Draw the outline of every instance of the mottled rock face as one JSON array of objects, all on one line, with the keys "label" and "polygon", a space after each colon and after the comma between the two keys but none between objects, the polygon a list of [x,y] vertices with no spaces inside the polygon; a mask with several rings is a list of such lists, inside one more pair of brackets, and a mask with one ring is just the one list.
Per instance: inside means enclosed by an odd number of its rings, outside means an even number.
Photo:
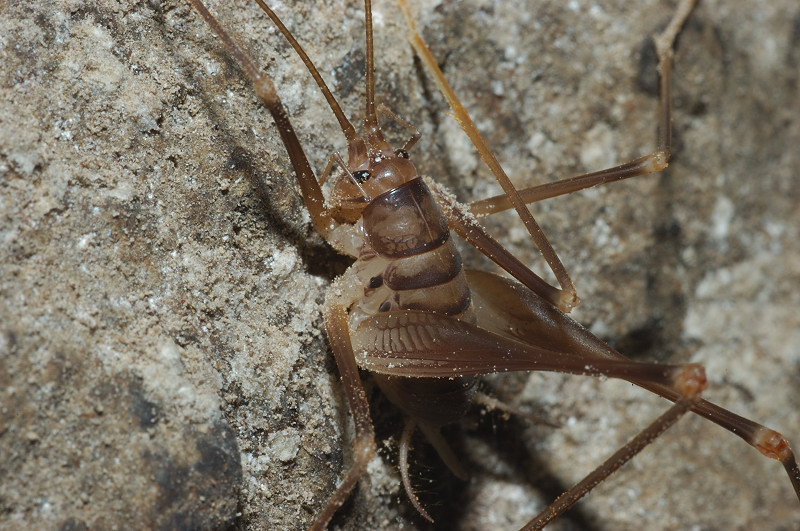
[{"label": "mottled rock face", "polygon": [[[276,132],[235,65],[185,2],[10,2],[0,11],[0,418],[0,528],[105,529],[134,524],[144,528],[221,528],[235,522],[252,529],[305,528],[330,493],[349,458],[346,405],[321,327],[320,304],[329,280],[348,266],[313,234]],[[798,244],[798,50],[800,11],[792,0],[762,3],[702,0],[679,40],[675,66],[675,157],[666,173],[550,201],[532,208],[571,272],[584,303],[574,317],[633,358],[703,362],[710,378],[709,399],[779,430],[800,446]],[[499,2],[473,1],[418,4],[419,25],[451,81],[517,184],[540,182],[625,161],[651,150],[655,142],[654,61],[646,37],[669,19],[669,2]],[[421,439],[411,468],[433,516],[460,529],[515,529],[663,410],[664,402],[620,383],[538,374],[490,378],[490,390],[523,411],[538,411],[564,424],[557,430],[476,413],[448,434],[472,477],[467,485],[452,479]],[[800,508],[780,467],[713,425],[691,417],[680,424],[592,495],[555,529],[707,528],[798,528]],[[425,137],[412,153],[417,168],[454,188],[462,200],[496,193],[477,157],[415,65],[393,2],[376,5],[377,92],[390,107],[419,127]],[[329,113],[287,46],[251,8],[224,6],[218,16],[238,31],[272,74],[316,169],[343,144]],[[363,9],[358,1],[312,2],[281,10],[356,121],[362,114]],[[334,522],[345,529],[424,527],[405,501],[393,466],[401,418],[377,395],[374,415],[385,452]],[[523,260],[539,268],[537,254],[510,215],[488,224]],[[484,266],[474,253],[466,251],[466,267]]]}]

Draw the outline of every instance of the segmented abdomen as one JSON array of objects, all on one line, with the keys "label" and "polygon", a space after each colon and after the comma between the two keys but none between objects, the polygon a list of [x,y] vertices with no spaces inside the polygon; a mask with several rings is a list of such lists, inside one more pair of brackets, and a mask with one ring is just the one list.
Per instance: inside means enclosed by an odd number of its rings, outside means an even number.
[{"label": "segmented abdomen", "polygon": [[[461,258],[451,238],[446,219],[423,180],[418,177],[373,199],[363,212],[363,222],[370,254],[376,254],[388,262],[378,283],[388,288],[389,295],[380,307],[379,311],[404,310],[416,310],[440,313],[473,322],[469,289],[462,267]],[[448,379],[434,378],[393,378],[376,375],[376,380],[388,398],[409,415],[431,424],[442,425],[459,419],[465,414],[474,395],[476,379],[472,377]]]},{"label": "segmented abdomen", "polygon": [[385,309],[409,309],[431,311],[469,319],[464,313],[468,310],[470,303],[469,289],[462,270],[461,258],[453,243],[445,218],[422,179],[418,178],[376,197],[363,211],[363,224],[371,250],[390,262],[382,276],[382,283],[391,290],[393,295]]}]

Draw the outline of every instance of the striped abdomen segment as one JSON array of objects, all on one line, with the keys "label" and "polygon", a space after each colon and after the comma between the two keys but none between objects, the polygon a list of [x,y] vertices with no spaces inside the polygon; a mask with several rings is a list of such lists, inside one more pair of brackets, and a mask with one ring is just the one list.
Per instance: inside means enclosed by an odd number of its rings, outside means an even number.
[{"label": "striped abdomen segment", "polygon": [[[446,219],[421,178],[416,178],[375,198],[363,211],[363,224],[371,250],[389,262],[381,277],[382,284],[391,290],[391,298],[386,300],[379,311],[402,310],[418,310],[444,314],[473,322],[470,294],[459,255],[451,238]],[[375,379],[388,398],[410,416],[430,424],[441,425],[455,421],[465,414],[476,391],[476,377],[431,378],[391,377],[375,374]]]},{"label": "striped abdomen segment", "polygon": [[376,197],[363,211],[363,222],[368,241],[373,251],[390,262],[382,275],[383,284],[394,292],[394,300],[388,301],[390,309],[410,309],[430,311],[456,316],[467,310],[470,304],[469,290],[462,269],[461,258],[454,245],[445,218],[422,179],[416,178],[401,186]]}]

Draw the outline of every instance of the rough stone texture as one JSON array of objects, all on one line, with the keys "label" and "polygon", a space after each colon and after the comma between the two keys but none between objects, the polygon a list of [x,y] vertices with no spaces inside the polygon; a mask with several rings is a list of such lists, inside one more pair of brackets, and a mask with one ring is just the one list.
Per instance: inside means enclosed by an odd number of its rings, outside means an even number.
[{"label": "rough stone texture", "polygon": [[[71,0],[3,3],[0,12],[0,418],[0,528],[107,529],[112,527],[303,529],[324,503],[349,459],[348,413],[321,326],[320,304],[331,279],[348,265],[313,234],[277,133],[238,69],[186,3]],[[710,377],[709,399],[785,433],[800,446],[800,351],[798,215],[800,10],[792,0],[762,2],[702,0],[680,38],[675,66],[675,160],[666,173],[550,201],[532,208],[571,272],[585,303],[574,317],[636,359],[702,362]],[[672,2],[495,2],[473,0],[415,5],[426,39],[510,175],[521,185],[604,167],[646,153],[655,144],[655,70],[647,36],[670,19]],[[665,409],[665,402],[622,383],[546,374],[491,377],[488,388],[521,411],[541,413],[564,424],[559,431],[478,411],[448,435],[472,475],[467,485],[453,479],[421,440],[412,467],[424,502],[448,529],[515,529]],[[793,529],[800,526],[800,507],[780,466],[707,421],[687,417],[561,520],[555,529]],[[376,6],[378,95],[425,134],[413,154],[421,169],[453,187],[464,200],[498,191],[414,60],[392,1]],[[273,76],[316,169],[344,145],[322,100],[287,46],[252,7],[219,6],[220,19],[238,32]],[[356,120],[362,113],[363,8],[358,0],[276,4]],[[394,466],[401,419],[383,399],[374,395],[376,425],[385,451],[333,522],[340,529],[427,529],[404,498]],[[509,214],[489,223],[515,253],[542,271],[530,242]]]}]

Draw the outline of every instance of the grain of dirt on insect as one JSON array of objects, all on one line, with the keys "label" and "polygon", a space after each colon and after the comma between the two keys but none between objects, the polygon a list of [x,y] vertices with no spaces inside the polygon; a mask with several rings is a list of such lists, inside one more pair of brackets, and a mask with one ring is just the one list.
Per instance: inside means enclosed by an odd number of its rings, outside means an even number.
[{"label": "grain of dirt on insect", "polygon": [[[0,528],[77,526],[108,527],[135,518],[144,525],[192,524],[223,527],[241,510],[241,522],[252,529],[303,528],[325,500],[348,454],[346,406],[321,329],[320,304],[330,278],[347,266],[313,234],[276,132],[239,71],[184,2],[100,2],[32,2],[0,8],[0,191],[0,475]],[[533,209],[573,276],[584,303],[575,317],[629,356],[704,363],[712,385],[706,397],[778,430],[800,445],[798,245],[798,81],[800,8],[788,0],[765,3],[701,1],[679,40],[674,71],[676,158],[667,173],[549,201]],[[640,62],[645,37],[670,18],[671,2],[427,2],[416,11],[423,34],[509,174],[522,184],[604,167],[649,151],[655,143],[654,59]],[[425,485],[423,500],[466,508],[459,529],[514,529],[548,503],[550,494],[537,491],[538,462],[568,487],[666,407],[663,401],[622,383],[547,374],[496,377],[491,384],[501,397],[565,423],[560,431],[497,420],[498,439],[519,441],[497,452],[490,421],[466,430],[460,445],[473,478],[455,500]],[[581,515],[597,529],[684,528],[797,528],[800,514],[781,467],[709,423],[688,417],[581,503]],[[453,187],[463,200],[496,192],[436,93],[428,99],[393,2],[379,2],[376,7],[377,94],[425,134],[414,155],[420,169]],[[322,100],[288,47],[253,8],[240,2],[213,9],[241,36],[273,76],[315,168],[344,144]],[[280,11],[356,120],[362,111],[363,9],[359,1],[314,2]],[[379,464],[335,520],[340,528],[426,528],[409,508],[392,466]],[[490,223],[518,256],[533,263],[533,247],[507,216]],[[420,475],[440,474],[434,456],[412,464]],[[379,434],[390,436],[397,416],[379,414]],[[580,527],[567,516],[554,529]]]}]

